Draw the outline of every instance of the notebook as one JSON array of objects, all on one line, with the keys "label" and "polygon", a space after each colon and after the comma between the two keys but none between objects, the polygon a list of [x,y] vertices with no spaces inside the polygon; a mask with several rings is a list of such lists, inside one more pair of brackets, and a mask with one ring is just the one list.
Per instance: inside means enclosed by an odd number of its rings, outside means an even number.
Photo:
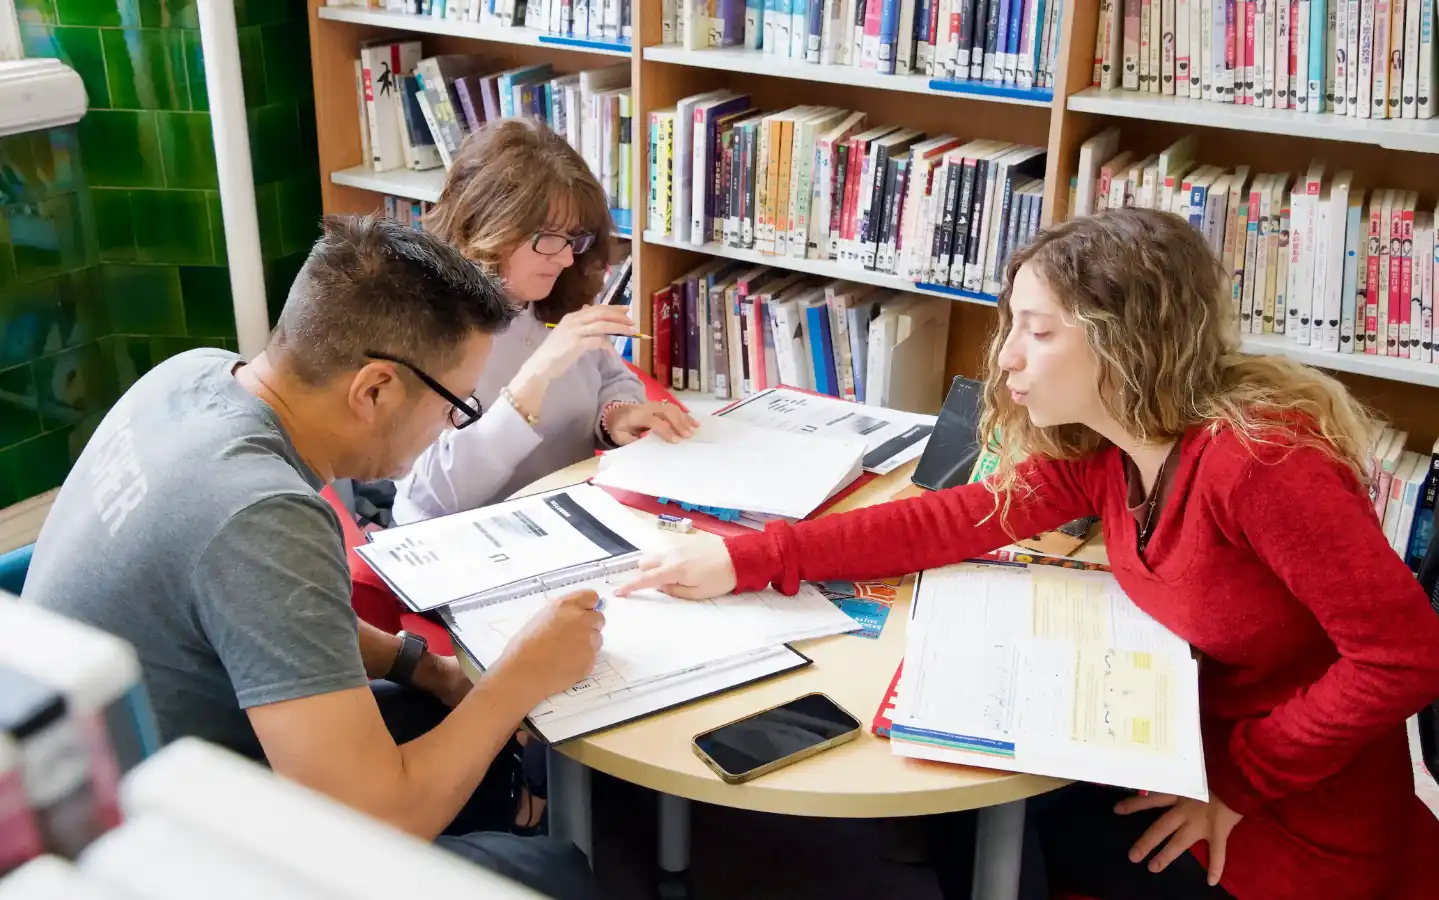
[{"label": "notebook", "polygon": [[1046,566],[1026,567],[968,563],[921,572],[916,584],[905,653],[889,735],[893,751],[898,755],[1208,799],[1198,709],[1198,668],[1188,645],[1135,606],[1108,573],[1070,570]]},{"label": "notebook", "polygon": [[409,608],[422,613],[455,603],[477,600],[499,601],[543,589],[551,589],[634,567],[645,547],[657,547],[655,530],[599,489],[584,483],[530,495],[469,511],[370,533],[368,542],[355,550]]},{"label": "notebook", "polygon": [[412,608],[438,609],[454,640],[483,669],[494,664],[517,633],[556,595],[589,588],[601,596],[605,618],[604,647],[589,677],[538,704],[526,719],[533,731],[549,743],[559,743],[809,664],[809,659],[787,645],[792,642],[858,630],[860,625],[837,608],[812,584],[790,597],[770,589],[698,601],[681,600],[653,590],[618,598],[612,590],[632,576],[642,552],[661,550],[671,539],[598,488],[581,484],[453,516],[375,534],[360,554]]}]

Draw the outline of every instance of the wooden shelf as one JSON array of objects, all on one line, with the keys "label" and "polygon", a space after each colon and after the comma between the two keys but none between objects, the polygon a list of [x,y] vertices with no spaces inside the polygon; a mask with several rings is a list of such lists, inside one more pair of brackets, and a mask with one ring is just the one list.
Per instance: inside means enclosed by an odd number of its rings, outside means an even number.
[{"label": "wooden shelf", "polygon": [[1243,337],[1243,348],[1247,353],[1282,355],[1313,367],[1339,372],[1345,372],[1426,387],[1439,387],[1439,364],[1423,363],[1401,358],[1362,354],[1332,352],[1300,347],[1284,335],[1248,335]]},{"label": "wooden shelf", "polygon": [[1088,88],[1069,97],[1066,105],[1069,111],[1104,115],[1155,122],[1202,126],[1248,132],[1371,145],[1387,149],[1424,153],[1439,153],[1439,118],[1424,120],[1383,120],[1354,118],[1326,113],[1312,114],[1142,93],[1133,91]]},{"label": "wooden shelf", "polygon": [[317,9],[319,19],[426,34],[440,35],[493,42],[542,47],[621,57],[631,57],[630,44],[568,37],[523,27],[508,27],[369,9],[324,6]]},{"label": "wooden shelf", "polygon": [[896,290],[942,297],[985,306],[994,306],[997,300],[994,296],[936,285],[915,283],[894,275],[879,273],[826,260],[769,255],[752,250],[731,247],[712,242],[700,245],[680,241],[645,230],[641,239],[646,244],[684,250],[835,279],[856,282]]},{"label": "wooden shelf", "polygon": [[811,64],[773,57],[760,52],[741,48],[719,48],[700,50],[687,50],[677,44],[643,48],[642,55],[646,61],[731,72],[765,75],[798,80],[939,96],[956,96],[991,102],[1048,109],[1052,105],[1053,91],[1039,89],[1024,90],[1013,87],[979,82],[932,79],[922,75],[885,75],[863,67]]}]

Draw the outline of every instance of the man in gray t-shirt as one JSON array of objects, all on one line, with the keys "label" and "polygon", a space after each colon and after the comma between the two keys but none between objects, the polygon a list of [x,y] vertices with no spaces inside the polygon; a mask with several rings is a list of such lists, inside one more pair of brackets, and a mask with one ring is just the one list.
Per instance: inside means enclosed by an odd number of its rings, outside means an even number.
[{"label": "man in gray t-shirt", "polygon": [[[249,364],[233,353],[200,349],[170,359],[141,378],[105,417],[56,498],[36,547],[23,598],[122,636],[136,647],[164,740],[192,734],[269,762],[276,772],[429,840],[452,824],[531,707],[582,678],[594,664],[603,620],[592,591],[561,597],[537,616],[473,690],[453,659],[437,657],[357,620],[350,606],[351,584],[339,520],[318,490],[336,477],[370,480],[401,476],[444,427],[465,427],[483,412],[469,395],[485,363],[491,336],[514,315],[497,284],[451,247],[394,223],[332,216],[291,291],[268,346]],[[447,847],[555,895],[588,896],[591,888],[572,847],[558,858],[539,842],[489,835],[447,838]],[[369,680],[389,677],[441,711],[442,720],[422,736],[404,735],[382,714]]]}]

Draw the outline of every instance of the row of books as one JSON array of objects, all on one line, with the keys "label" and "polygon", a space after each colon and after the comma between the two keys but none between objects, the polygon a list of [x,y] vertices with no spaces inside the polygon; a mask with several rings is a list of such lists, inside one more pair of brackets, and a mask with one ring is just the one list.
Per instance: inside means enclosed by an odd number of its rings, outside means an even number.
[{"label": "row of books", "polygon": [[823,65],[855,66],[887,74],[921,74],[948,81],[981,81],[1024,89],[1052,87],[1061,5],[1053,0],[671,0],[665,0],[662,39],[691,49],[740,46],[772,56]]},{"label": "row of books", "polygon": [[423,231],[422,221],[423,216],[427,214],[433,205],[429,202],[391,195],[385,195],[384,200],[384,213],[387,218],[402,224],[407,225],[418,231]]},{"label": "row of books", "polygon": [[1231,169],[1197,162],[1193,138],[1186,138],[1149,157],[1119,149],[1119,129],[1109,129],[1082,144],[1073,207],[1079,215],[1100,208],[1135,207],[1169,209],[1199,228],[1232,276],[1233,309],[1242,333],[1282,333],[1300,345],[1319,350],[1398,357],[1424,363],[1435,363],[1433,324],[1434,284],[1439,258],[1436,254],[1435,226],[1439,213],[1420,204],[1417,192],[1404,190],[1365,190],[1356,186],[1349,170],[1326,175],[1324,162],[1316,160],[1301,174],[1252,172],[1247,165]]},{"label": "row of books", "polygon": [[1276,109],[1371,118],[1431,119],[1439,108],[1435,95],[1434,3],[1428,0],[1104,0],[1097,30],[1092,85]]},{"label": "row of books", "polygon": [[1390,544],[1412,570],[1417,571],[1427,552],[1434,530],[1434,512],[1439,491],[1439,441],[1435,442],[1431,452],[1427,454],[1407,450],[1408,432],[1387,427],[1377,430],[1370,449],[1370,495],[1383,531]]},{"label": "row of books", "polygon": [[943,375],[951,302],[945,298],[905,293],[844,281],[807,276],[782,269],[713,259],[688,272],[652,295],[654,377],[676,390],[702,391],[721,399],[739,399],[782,384],[864,404],[923,413],[934,413],[943,392]]},{"label": "row of books", "polygon": [[631,191],[630,112],[630,66],[625,63],[568,75],[557,74],[548,62],[497,71],[480,55],[445,54],[426,57],[419,40],[379,40],[362,44],[355,66],[362,153],[377,172],[406,167],[416,171],[450,167],[464,139],[487,122],[515,116],[538,116],[580,152],[604,188],[621,227],[628,228]]},{"label": "row of books", "polygon": [[121,820],[117,789],[121,777],[158,749],[157,731],[134,649],[126,642],[0,593],[0,633],[26,637],[0,645],[0,875],[44,853],[72,859]]},{"label": "row of books", "polygon": [[7,900],[165,900],[206,897],[254,897],[269,900],[319,900],[338,896],[353,900],[386,900],[417,884],[446,896],[491,898],[495,900],[539,900],[540,895],[459,856],[364,815],[269,771],[266,767],[194,738],[182,738],[153,755],[124,777],[120,794],[125,821],[101,836],[73,859],[53,854],[36,857],[0,880],[0,896]]},{"label": "row of books", "polygon": [[327,0],[327,5],[366,8],[444,20],[507,27],[525,27],[556,35],[606,43],[630,43],[633,35],[633,19],[632,0]]},{"label": "row of books", "polygon": [[990,295],[997,293],[1008,256],[1037,233],[1041,219],[1045,149],[994,141],[963,141],[950,135],[931,137],[919,129],[869,123],[867,114],[833,107],[802,106],[772,113],[758,110],[747,95],[721,90],[682,99],[675,107],[651,112],[649,124],[649,228],[653,233],[698,246],[713,242],[774,256],[838,261],[845,266]]}]

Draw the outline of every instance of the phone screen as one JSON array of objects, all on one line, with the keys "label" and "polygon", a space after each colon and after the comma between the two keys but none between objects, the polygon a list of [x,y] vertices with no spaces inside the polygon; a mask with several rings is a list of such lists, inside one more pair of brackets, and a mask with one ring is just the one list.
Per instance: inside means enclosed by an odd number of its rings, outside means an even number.
[{"label": "phone screen", "polygon": [[696,745],[725,771],[733,775],[740,775],[857,729],[860,723],[822,694],[810,694],[786,704],[700,735],[695,740]]},{"label": "phone screen", "polygon": [[952,383],[928,443],[912,478],[912,483],[931,490],[941,490],[966,482],[979,455],[980,447],[978,430],[982,404],[983,384],[957,375]]}]

